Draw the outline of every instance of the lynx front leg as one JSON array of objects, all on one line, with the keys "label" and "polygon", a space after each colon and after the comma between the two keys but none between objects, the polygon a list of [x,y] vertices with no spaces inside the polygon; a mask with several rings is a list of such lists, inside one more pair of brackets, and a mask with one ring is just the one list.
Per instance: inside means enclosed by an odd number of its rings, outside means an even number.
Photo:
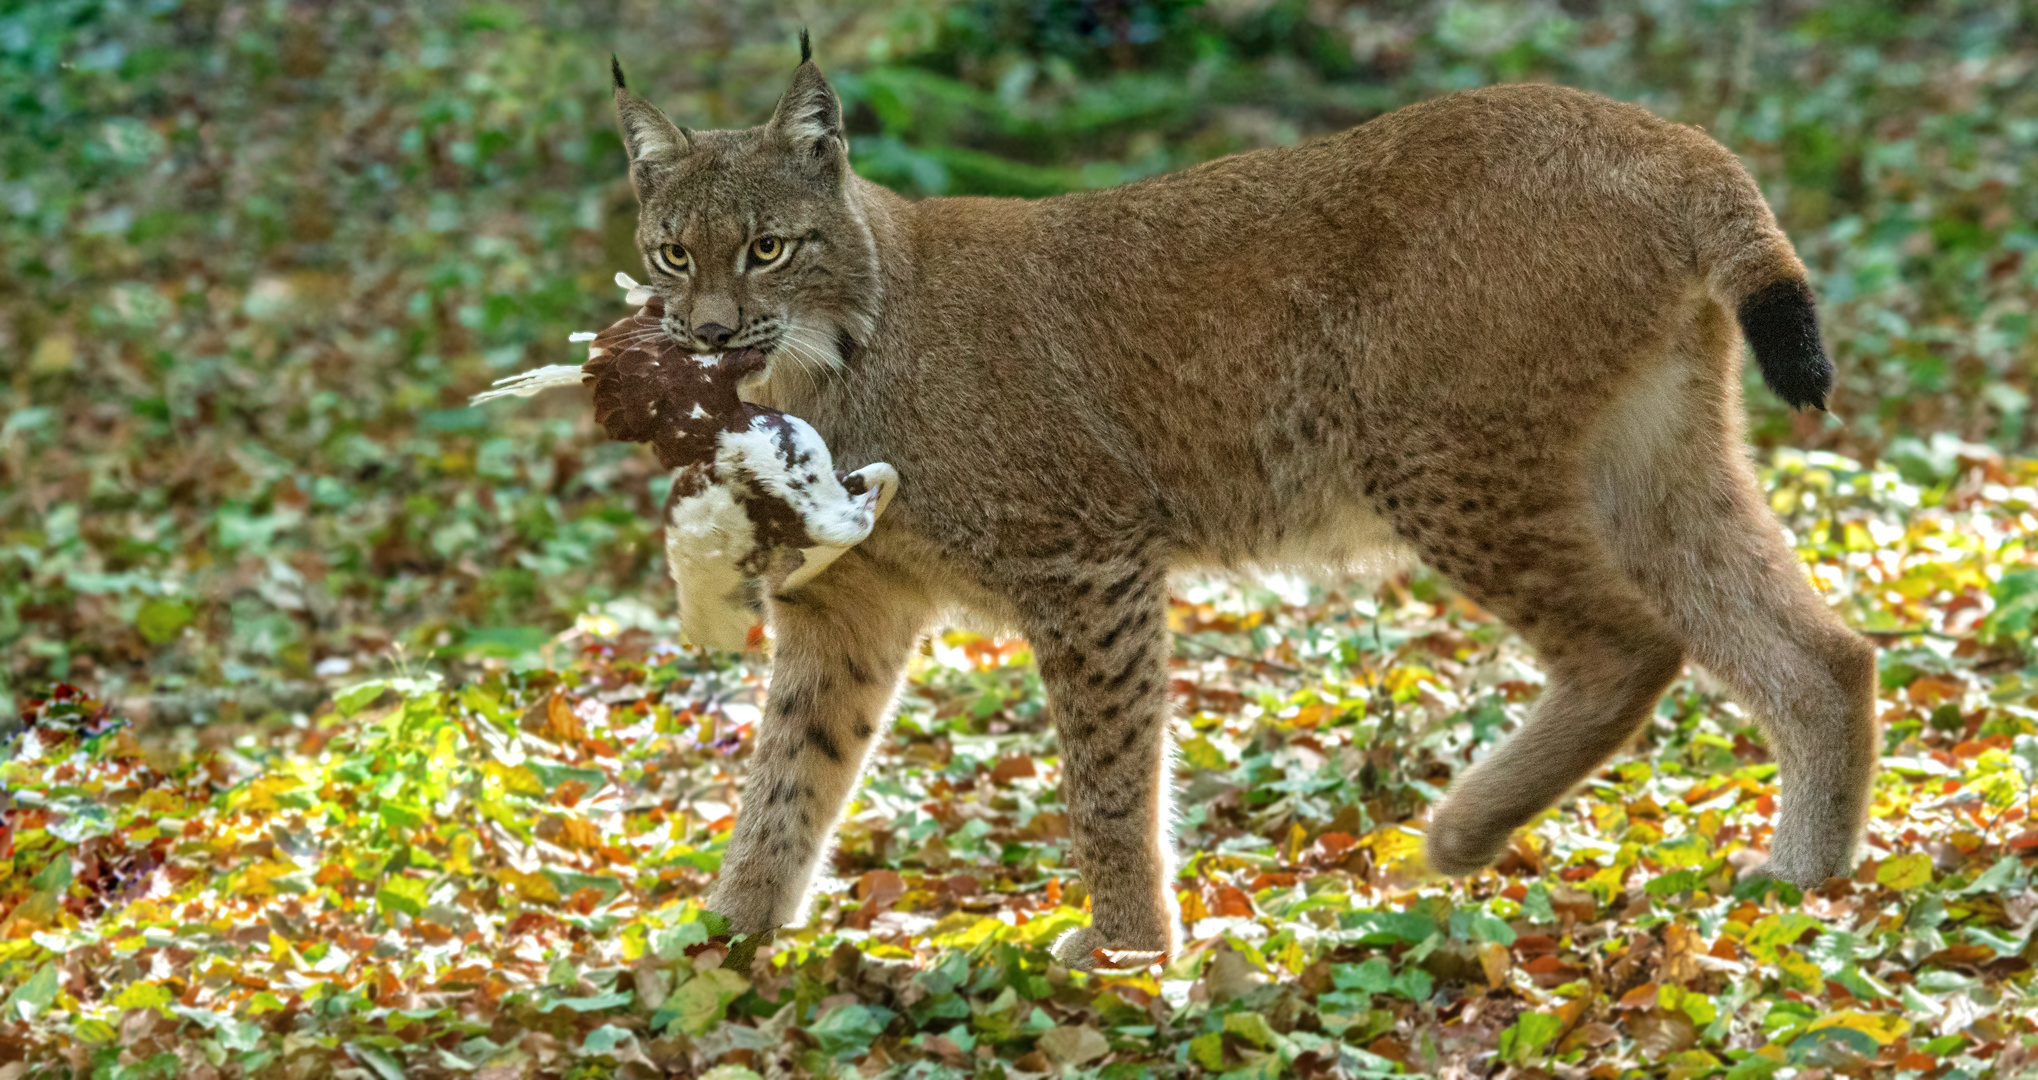
[{"label": "lynx front leg", "polygon": [[1158,567],[1140,567],[1066,591],[1029,628],[1060,741],[1064,799],[1069,809],[1075,860],[1092,897],[1093,926],[1066,935],[1053,949],[1056,960],[1073,969],[1091,969],[1097,962],[1094,950],[1165,952],[1173,949],[1176,917],[1170,891],[1173,869],[1165,664],[1169,653],[1164,613],[1164,574]]},{"label": "lynx front leg", "polygon": [[774,600],[772,610],[775,645],[770,693],[743,789],[742,802],[720,876],[708,906],[729,918],[736,933],[756,934],[798,921],[810,880],[857,779],[927,611],[908,587],[881,579],[861,554],[853,552],[816,583]]}]

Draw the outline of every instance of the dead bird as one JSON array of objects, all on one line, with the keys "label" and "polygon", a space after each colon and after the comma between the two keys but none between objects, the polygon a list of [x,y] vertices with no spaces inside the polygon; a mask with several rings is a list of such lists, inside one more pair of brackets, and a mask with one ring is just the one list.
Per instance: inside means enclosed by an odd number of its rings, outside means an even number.
[{"label": "dead bird", "polygon": [[674,474],[664,513],[668,568],[677,588],[682,631],[689,640],[709,647],[740,650],[757,643],[764,588],[795,589],[869,534],[898,486],[897,471],[881,462],[838,477],[827,444],[811,426],[796,416],[740,400],[740,385],[764,371],[765,355],[746,347],[703,356],[688,351],[662,331],[663,300],[622,273],[616,277],[637,310],[597,334],[575,334],[573,340],[589,342],[588,362],[580,366],[553,365],[507,378],[470,400],[475,404],[505,396],[529,397],[547,388],[578,383],[592,384],[595,418],[613,439],[651,444],[661,464]]}]

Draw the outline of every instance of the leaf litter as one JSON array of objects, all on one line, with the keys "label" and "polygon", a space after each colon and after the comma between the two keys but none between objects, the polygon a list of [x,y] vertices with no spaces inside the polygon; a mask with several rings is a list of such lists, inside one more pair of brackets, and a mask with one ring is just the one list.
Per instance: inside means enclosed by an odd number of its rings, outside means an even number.
[{"label": "leaf litter", "polygon": [[1776,770],[1751,719],[1697,671],[1677,682],[1636,746],[1520,833],[1496,868],[1460,882],[1427,876],[1420,858],[1422,816],[1459,770],[1525,720],[1542,680],[1520,640],[1423,571],[1336,589],[1284,579],[1183,582],[1171,604],[1183,945],[1161,965],[1084,975],[1052,964],[1045,947],[1089,916],[1070,850],[1056,751],[1025,642],[949,630],[925,643],[817,886],[807,924],[746,943],[701,906],[731,831],[767,673],[763,660],[699,652],[596,612],[553,643],[551,667],[490,662],[451,678],[406,669],[344,689],[318,712],[211,749],[167,746],[83,689],[62,685],[29,704],[0,771],[0,1061],[0,1076],[189,1077],[861,1076],[1223,1076],[1228,1080],[1409,1075],[1615,1077],[2017,1076],[2038,1064],[2031,971],[2038,764],[2038,466],[1968,447],[1951,475],[1921,484],[1826,453],[1776,453],[1763,476],[1813,582],[1881,647],[1883,763],[1859,871],[1811,892],[1751,876],[1776,820]]}]

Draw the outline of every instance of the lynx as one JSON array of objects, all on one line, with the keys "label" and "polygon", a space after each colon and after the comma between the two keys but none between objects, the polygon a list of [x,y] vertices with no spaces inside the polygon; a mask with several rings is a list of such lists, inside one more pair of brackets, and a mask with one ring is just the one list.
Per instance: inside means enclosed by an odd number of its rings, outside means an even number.
[{"label": "lynx", "polygon": [[686,131],[613,79],[640,214],[637,237],[671,337],[700,352],[755,347],[770,359],[745,396],[808,419],[847,468],[890,461],[901,479],[895,502],[869,539],[807,583],[768,596],[773,676],[729,849],[709,904],[747,935],[793,922],[920,634],[955,611],[1018,629],[1032,644],[1059,744],[1074,863],[1088,884],[1093,923],[1055,944],[1055,958],[1074,969],[1174,948],[1166,588],[1171,571],[1275,564],[1331,568],[1396,550],[1412,553],[1528,640],[1549,674],[1530,723],[1458,778],[1426,827],[1426,861],[1439,873],[1466,876],[1491,863],[1520,827],[1628,743],[1687,658],[1708,669],[1761,718],[1781,769],[1781,811],[1763,872],[1806,887],[1849,872],[1876,761],[1874,651],[1822,605],[1784,542],[1744,457],[1739,362],[1747,340],[1769,386],[1793,406],[1823,408],[1831,380],[1804,268],[1744,166],[1710,137],[1632,106],[1556,86],[1498,86],[1417,104],[1309,144],[1236,155],[1116,188],[1043,199],[903,198],[852,173],[839,101],[803,43],[803,59],[767,124],[741,131]]}]

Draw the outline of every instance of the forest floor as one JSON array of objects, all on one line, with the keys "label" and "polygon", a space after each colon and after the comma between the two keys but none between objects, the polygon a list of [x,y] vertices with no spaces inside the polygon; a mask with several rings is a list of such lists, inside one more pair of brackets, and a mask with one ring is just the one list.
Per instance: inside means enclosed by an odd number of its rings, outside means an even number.
[{"label": "forest floor", "polygon": [[240,1076],[782,1076],[1487,1076],[2016,1076],[2038,1065],[2038,1002],[2030,985],[2038,832],[2028,817],[2038,762],[2038,683],[2027,652],[2038,607],[2038,466],[1947,442],[1948,478],[1922,485],[1827,454],[1777,454],[1763,474],[1813,582],[1880,644],[1885,755],[1859,872],[1811,893],[1741,875],[1763,852],[1776,814],[1776,770],[1751,719],[1695,671],[1676,683],[1638,745],[1519,835],[1499,867],[1461,882],[1432,878],[1420,864],[1421,817],[1459,768],[1522,721],[1542,680],[1520,640],[1422,572],[1336,590],[1283,579],[1184,583],[1172,605],[1184,945],[1151,970],[1078,974],[1051,963],[1044,947],[1088,916],[1068,844],[1053,741],[1025,643],[948,631],[920,652],[802,926],[780,932],[743,972],[722,967],[733,942],[699,904],[727,842],[768,668],[763,659],[685,649],[641,606],[593,611],[526,665],[399,663],[295,723],[177,728],[127,723],[120,709],[68,687],[32,705],[0,776],[17,805],[0,840],[0,959],[27,962],[0,1004],[0,1079],[60,1064],[109,1078]]}]

